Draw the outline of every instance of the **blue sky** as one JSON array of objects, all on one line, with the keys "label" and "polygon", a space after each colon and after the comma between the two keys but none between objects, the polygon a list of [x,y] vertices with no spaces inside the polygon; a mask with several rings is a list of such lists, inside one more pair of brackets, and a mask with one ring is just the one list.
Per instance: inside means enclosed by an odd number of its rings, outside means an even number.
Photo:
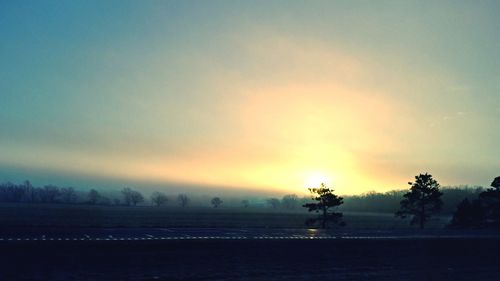
[{"label": "blue sky", "polygon": [[498,150],[500,111],[500,37],[499,2],[492,1],[104,1],[0,1],[0,165],[4,168],[0,180],[19,180],[36,177],[48,181],[73,183],[70,178],[112,179],[121,183],[142,182],[178,183],[280,190],[284,192],[300,192],[306,185],[325,180],[343,193],[402,188],[419,172],[430,172],[444,184],[488,184],[499,172]]}]

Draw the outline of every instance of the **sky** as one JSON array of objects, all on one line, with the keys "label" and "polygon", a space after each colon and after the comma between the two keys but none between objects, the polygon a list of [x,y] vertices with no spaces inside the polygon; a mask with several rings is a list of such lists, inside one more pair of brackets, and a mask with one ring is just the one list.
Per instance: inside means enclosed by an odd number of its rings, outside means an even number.
[{"label": "sky", "polygon": [[151,184],[167,190],[173,186],[197,186],[203,189],[220,188],[301,194],[324,181],[342,195],[407,188],[407,183],[420,173],[429,172],[443,185],[488,185],[494,177],[500,175],[500,18],[500,1],[102,1],[12,1],[0,0],[0,181],[34,180],[36,184],[56,183],[83,187],[87,184],[106,186]]}]

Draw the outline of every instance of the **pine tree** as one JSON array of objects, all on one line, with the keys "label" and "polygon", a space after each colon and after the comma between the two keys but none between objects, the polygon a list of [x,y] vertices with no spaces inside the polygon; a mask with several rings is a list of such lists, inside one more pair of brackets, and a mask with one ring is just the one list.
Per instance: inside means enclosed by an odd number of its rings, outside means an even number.
[{"label": "pine tree", "polygon": [[334,190],[326,187],[327,186],[323,182],[319,188],[308,188],[312,196],[312,200],[316,201],[316,203],[308,203],[303,205],[303,207],[308,208],[308,212],[313,212],[319,213],[319,217],[315,218],[308,219],[306,223],[310,225],[320,222],[321,228],[327,228],[329,222],[343,226],[346,224],[342,221],[343,214],[339,212],[333,212],[334,208],[343,204],[343,198],[338,196],[334,194]]},{"label": "pine tree", "polygon": [[411,225],[418,224],[421,229],[423,229],[425,224],[430,218],[434,214],[441,210],[443,203],[441,199],[442,193],[439,189],[440,185],[430,174],[424,173],[426,174],[420,174],[415,177],[415,182],[409,182],[410,187],[410,191],[404,195],[404,199],[400,203],[400,210],[396,212],[396,216],[403,218],[410,216],[412,216]]}]

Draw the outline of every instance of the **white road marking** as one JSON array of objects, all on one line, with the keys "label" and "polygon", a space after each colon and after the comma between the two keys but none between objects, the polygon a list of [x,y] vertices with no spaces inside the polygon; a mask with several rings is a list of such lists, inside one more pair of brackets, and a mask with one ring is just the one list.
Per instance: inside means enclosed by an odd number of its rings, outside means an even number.
[{"label": "white road marking", "polygon": [[148,240],[227,240],[245,240],[249,239],[262,240],[295,240],[299,239],[316,240],[341,239],[358,240],[396,239],[420,239],[439,238],[443,239],[450,238],[460,238],[460,236],[444,235],[437,237],[429,235],[411,236],[368,236],[355,236],[343,235],[334,236],[330,235],[312,236],[295,234],[291,235],[286,233],[279,233],[271,235],[267,234],[256,234],[252,236],[236,235],[223,234],[225,235],[213,236],[190,235],[186,234],[177,236],[160,236],[156,237],[150,234],[142,234],[144,237],[130,236],[115,237],[112,235],[101,237],[92,238],[87,234],[82,235],[85,237],[51,237],[47,238],[45,234],[37,237],[0,237],[0,241],[72,241],[135,241],[139,240],[143,241]]}]

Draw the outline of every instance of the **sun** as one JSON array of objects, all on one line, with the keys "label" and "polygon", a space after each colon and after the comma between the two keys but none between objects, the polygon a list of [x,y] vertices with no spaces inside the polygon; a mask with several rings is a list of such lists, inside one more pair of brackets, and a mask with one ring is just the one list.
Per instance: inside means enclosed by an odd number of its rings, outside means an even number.
[{"label": "sun", "polygon": [[310,175],[305,182],[305,187],[308,188],[316,188],[320,187],[322,183],[326,184],[327,186],[330,185],[330,179],[326,176],[324,174],[318,173],[314,173]]}]

